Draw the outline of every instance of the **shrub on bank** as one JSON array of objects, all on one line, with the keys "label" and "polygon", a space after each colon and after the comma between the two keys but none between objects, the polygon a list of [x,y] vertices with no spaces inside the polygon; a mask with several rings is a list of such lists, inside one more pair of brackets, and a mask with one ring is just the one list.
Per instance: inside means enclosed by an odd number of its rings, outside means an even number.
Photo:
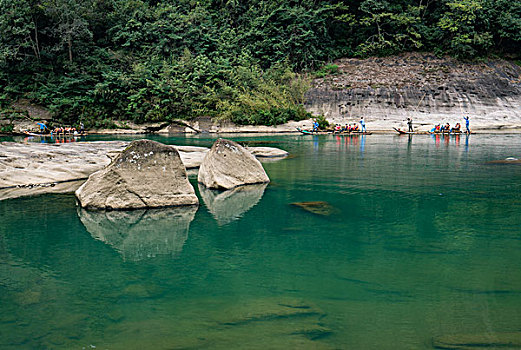
[{"label": "shrub on bank", "polygon": [[285,109],[281,108],[274,108],[267,110],[257,110],[249,114],[242,113],[238,112],[232,115],[231,121],[240,125],[263,125],[272,126],[286,123],[291,120],[298,121],[311,118],[312,116],[310,113],[305,111],[303,107],[296,106],[298,107],[292,109],[288,108]]}]

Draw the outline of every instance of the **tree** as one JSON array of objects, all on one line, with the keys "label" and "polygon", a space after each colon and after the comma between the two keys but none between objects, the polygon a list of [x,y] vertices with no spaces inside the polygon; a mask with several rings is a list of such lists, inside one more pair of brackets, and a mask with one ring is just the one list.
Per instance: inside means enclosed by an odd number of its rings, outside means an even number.
[{"label": "tree", "polygon": [[417,27],[421,21],[420,14],[421,6],[417,6],[396,4],[392,4],[386,1],[374,0],[365,0],[360,5],[361,15],[356,23],[360,26],[364,33],[363,35],[364,41],[357,46],[356,53],[361,56],[365,56],[373,54],[382,55],[394,54],[394,53],[416,49],[422,47],[422,39]]},{"label": "tree", "polygon": [[13,61],[18,61],[26,59],[31,55],[38,60],[40,59],[40,47],[37,21],[38,13],[38,8],[35,2],[30,0],[0,0],[0,62]]},{"label": "tree", "polygon": [[295,5],[290,1],[259,1],[257,5],[252,4],[245,16],[249,19],[242,31],[239,41],[242,46],[247,48],[255,58],[259,59],[264,69],[272,65],[287,59],[300,70],[308,68],[314,68],[324,61],[332,58],[334,50],[334,40],[331,34],[332,28],[339,22],[337,18],[346,8],[342,3],[332,4],[327,1],[322,2],[302,1]]},{"label": "tree", "polygon": [[442,30],[448,51],[460,58],[472,58],[484,53],[488,48],[492,46],[492,36],[490,32],[481,29],[486,27],[480,23],[480,15],[482,15],[483,4],[483,0],[446,0],[444,4],[447,9],[438,23],[438,27]]},{"label": "tree", "polygon": [[88,22],[86,18],[89,14],[93,6],[92,0],[46,0],[41,4],[46,14],[53,22],[48,35],[57,38],[53,50],[60,50],[67,48],[69,62],[73,62],[73,45],[79,41],[92,39],[92,32],[90,31]]},{"label": "tree", "polygon": [[484,2],[483,7],[484,16],[488,25],[488,29],[493,36],[496,47],[499,51],[505,51],[520,55],[521,49],[521,2],[508,0],[489,0]]}]

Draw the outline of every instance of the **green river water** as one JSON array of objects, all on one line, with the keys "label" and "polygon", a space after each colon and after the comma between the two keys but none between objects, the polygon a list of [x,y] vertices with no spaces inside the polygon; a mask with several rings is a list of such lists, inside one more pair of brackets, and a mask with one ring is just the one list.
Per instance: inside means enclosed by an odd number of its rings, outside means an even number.
[{"label": "green river water", "polygon": [[[402,349],[463,348],[499,347],[506,344],[521,348],[521,166],[512,165],[489,165],[486,161],[521,155],[521,135],[477,135],[453,137],[373,135],[362,137],[280,135],[254,136],[234,135],[229,138],[252,145],[280,147],[292,153],[287,159],[263,163],[272,183],[233,193],[210,192],[198,188],[195,176],[190,177],[202,204],[196,209],[170,209],[128,212],[86,212],[77,208],[73,194],[45,195],[0,201],[0,349]],[[209,134],[195,137],[153,138],[164,143],[209,146],[215,141]],[[327,201],[326,215],[313,214],[290,203],[309,201]]]}]

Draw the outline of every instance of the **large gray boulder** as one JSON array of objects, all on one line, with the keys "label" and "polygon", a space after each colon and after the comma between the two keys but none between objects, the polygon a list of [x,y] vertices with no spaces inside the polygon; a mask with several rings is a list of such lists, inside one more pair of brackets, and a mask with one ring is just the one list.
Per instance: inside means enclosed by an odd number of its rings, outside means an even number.
[{"label": "large gray boulder", "polygon": [[187,205],[198,205],[198,199],[192,186],[187,177],[185,168],[177,150],[172,147],[150,140],[135,140],[105,168],[92,174],[89,178],[75,193],[80,205],[85,208],[104,209],[127,209],[152,208]]},{"label": "large gray boulder", "polygon": [[233,141],[222,139],[218,139],[214,144],[203,160],[200,167],[198,177],[198,182],[209,188],[218,189],[230,189],[239,186],[249,184],[268,183],[270,180],[261,164],[251,153],[241,146]]}]

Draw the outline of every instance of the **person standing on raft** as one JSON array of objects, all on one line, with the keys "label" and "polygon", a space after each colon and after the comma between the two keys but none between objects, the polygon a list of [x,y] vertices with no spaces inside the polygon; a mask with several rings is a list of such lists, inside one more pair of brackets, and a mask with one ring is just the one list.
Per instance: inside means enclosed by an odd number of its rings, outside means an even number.
[{"label": "person standing on raft", "polygon": [[361,117],[360,122],[359,122],[361,126],[361,132],[366,132],[366,127],[363,117]]},{"label": "person standing on raft", "polygon": [[469,135],[471,132],[469,128],[469,117],[467,116],[465,117],[463,117],[466,123],[466,131]]},{"label": "person standing on raft", "polygon": [[42,134],[45,133],[45,132],[47,128],[47,126],[43,123],[42,122],[38,122],[37,125],[38,125],[40,129],[40,133]]},{"label": "person standing on raft", "polygon": [[313,128],[312,132],[318,132],[319,124],[317,120],[315,119],[313,123]]},{"label": "person standing on raft", "polygon": [[414,132],[412,124],[412,118],[407,118],[408,130],[408,132]]}]

